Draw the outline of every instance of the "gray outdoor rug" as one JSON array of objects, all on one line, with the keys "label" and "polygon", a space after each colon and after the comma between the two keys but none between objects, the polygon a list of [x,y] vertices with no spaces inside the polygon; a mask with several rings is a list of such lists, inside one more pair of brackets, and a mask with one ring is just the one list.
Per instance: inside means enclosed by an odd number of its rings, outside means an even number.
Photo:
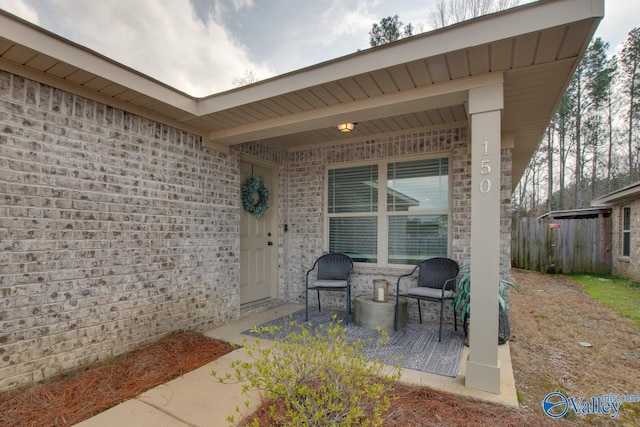
[{"label": "gray outdoor rug", "polygon": [[[342,325],[346,331],[346,339],[351,342],[362,340],[365,344],[362,355],[371,360],[378,360],[383,363],[393,365],[397,364],[406,368],[452,377],[457,377],[461,357],[464,345],[464,335],[460,326],[457,333],[451,325],[444,325],[442,342],[438,342],[438,324],[409,322],[405,327],[398,331],[389,332],[390,343],[382,346],[377,346],[378,332],[374,330],[357,326],[353,323],[346,324],[344,320],[345,312],[327,309],[321,313],[310,309],[308,322],[312,331],[317,330],[319,325],[329,323],[334,314],[343,320]],[[267,333],[260,335],[248,330],[242,334],[273,340],[282,339],[290,333],[298,330],[297,324],[305,324],[304,309],[292,314],[271,321],[258,326],[281,326],[280,330],[273,335]]]}]

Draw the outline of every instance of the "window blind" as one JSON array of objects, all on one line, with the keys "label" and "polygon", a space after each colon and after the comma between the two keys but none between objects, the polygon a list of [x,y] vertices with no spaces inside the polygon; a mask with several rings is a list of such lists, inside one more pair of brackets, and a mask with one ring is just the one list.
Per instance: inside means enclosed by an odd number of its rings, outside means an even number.
[{"label": "window blind", "polygon": [[329,236],[329,251],[348,254],[355,262],[366,262],[377,263],[377,216],[371,216],[369,217],[353,217],[331,218],[329,224],[330,235]]},{"label": "window blind", "polygon": [[[395,162],[382,161],[378,164],[331,169],[327,170],[327,206],[329,251],[348,254],[357,262],[389,264],[415,264],[424,259],[437,256],[448,256],[449,162],[447,157]],[[378,200],[379,191],[386,193],[386,200]],[[381,253],[384,258],[379,260]]]},{"label": "window blind", "polygon": [[415,210],[448,210],[448,158],[434,159],[394,163],[388,164],[387,183],[387,211],[392,212]]},{"label": "window blind", "polygon": [[369,165],[365,166],[339,169],[330,169],[328,175],[328,213],[376,212],[378,208],[378,169],[377,165]]},{"label": "window blind", "polygon": [[422,260],[433,257],[446,257],[448,250],[448,224],[446,215],[426,215],[422,216],[397,216],[389,217],[388,237],[389,243],[389,263],[396,264],[416,264]]}]

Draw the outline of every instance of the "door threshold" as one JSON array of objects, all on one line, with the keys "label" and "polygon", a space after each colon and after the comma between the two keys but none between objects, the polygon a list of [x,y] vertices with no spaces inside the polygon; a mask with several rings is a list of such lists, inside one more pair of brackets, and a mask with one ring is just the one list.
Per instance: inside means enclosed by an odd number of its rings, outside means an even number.
[{"label": "door threshold", "polygon": [[240,307],[240,318],[255,314],[274,307],[281,305],[286,302],[278,298],[273,298],[269,297],[267,298],[258,300],[243,304]]}]

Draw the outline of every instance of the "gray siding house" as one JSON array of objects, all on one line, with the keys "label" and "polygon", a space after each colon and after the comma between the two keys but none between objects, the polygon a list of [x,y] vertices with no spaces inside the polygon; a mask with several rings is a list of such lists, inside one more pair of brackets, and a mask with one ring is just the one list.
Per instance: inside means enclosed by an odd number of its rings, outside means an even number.
[{"label": "gray siding house", "polygon": [[[176,330],[204,330],[283,302],[304,302],[304,273],[324,251],[347,251],[357,256],[353,294],[369,293],[374,277],[392,280],[409,271],[417,258],[446,255],[471,266],[474,284],[470,348],[465,385],[499,393],[500,366],[497,358],[498,278],[510,274],[510,197],[604,13],[604,0],[543,0],[364,51],[230,91],[197,99],[0,10],[0,390],[7,390],[119,355]],[[270,192],[268,213],[258,218],[242,209],[241,184],[252,174],[262,176]],[[352,133],[337,132],[336,124],[358,123]],[[354,198],[343,197],[349,184]]]}]

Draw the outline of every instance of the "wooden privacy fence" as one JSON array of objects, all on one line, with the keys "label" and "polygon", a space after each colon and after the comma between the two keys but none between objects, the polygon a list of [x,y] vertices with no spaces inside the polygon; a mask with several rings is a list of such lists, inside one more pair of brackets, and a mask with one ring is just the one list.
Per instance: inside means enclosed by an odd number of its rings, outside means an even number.
[{"label": "wooden privacy fence", "polygon": [[512,267],[548,273],[573,274],[579,273],[602,274],[611,274],[611,217],[599,217],[584,219],[551,219],[523,218],[513,221],[511,253]]}]

